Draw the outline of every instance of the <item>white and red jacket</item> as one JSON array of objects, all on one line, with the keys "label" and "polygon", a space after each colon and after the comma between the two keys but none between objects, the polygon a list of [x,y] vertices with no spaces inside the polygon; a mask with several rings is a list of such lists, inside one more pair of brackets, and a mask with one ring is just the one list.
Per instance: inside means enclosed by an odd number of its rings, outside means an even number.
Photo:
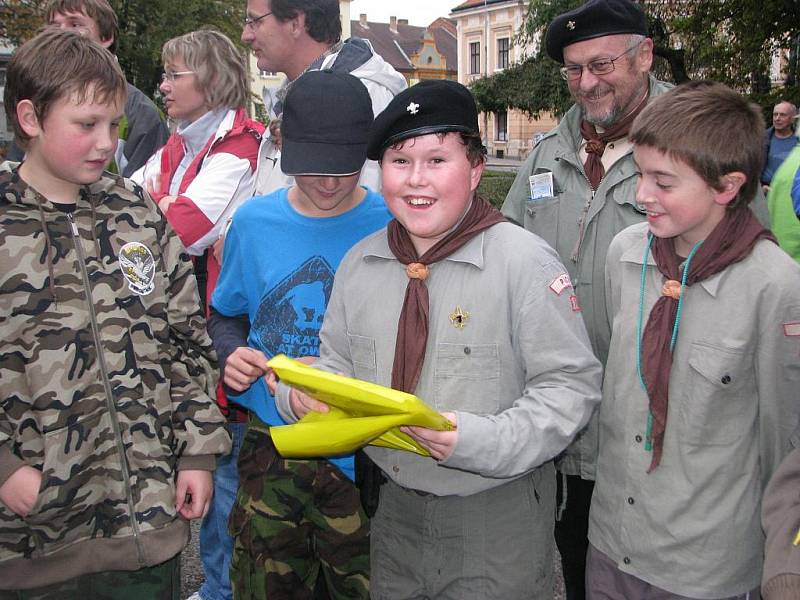
[{"label": "white and red jacket", "polygon": [[[259,146],[264,129],[262,124],[247,117],[244,109],[228,110],[216,131],[197,154],[183,173],[177,192],[178,198],[169,208],[166,214],[167,219],[180,238],[190,255],[201,256],[217,241],[225,224],[239,206],[252,195]],[[173,133],[162,148],[151,157],[142,168],[132,175],[133,180],[143,186],[149,181],[157,181],[157,188],[152,196],[157,201],[169,194],[173,178],[186,152],[184,140],[178,133]],[[213,252],[207,252],[208,278],[205,297],[210,298],[218,277],[220,266]]]}]

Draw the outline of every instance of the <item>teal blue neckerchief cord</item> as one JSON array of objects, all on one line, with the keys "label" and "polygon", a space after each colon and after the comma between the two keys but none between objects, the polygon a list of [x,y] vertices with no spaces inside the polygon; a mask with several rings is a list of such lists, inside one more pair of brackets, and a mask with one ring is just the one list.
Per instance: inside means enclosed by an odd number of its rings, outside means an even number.
[{"label": "teal blue neckerchief cord", "polygon": [[[636,364],[639,383],[647,396],[648,392],[642,373],[641,356],[641,342],[643,330],[644,310],[644,299],[646,280],[647,262],[655,236],[651,233],[648,238],[644,254],[641,275],[636,341]],[[680,295],[670,343],[670,352],[673,352],[678,333],[684,299],[684,293],[691,262],[695,254],[702,244],[703,239],[695,244],[685,261],[680,284]],[[652,435],[653,419],[652,412],[648,411],[648,415],[645,439],[645,447],[646,451],[652,451]]]}]

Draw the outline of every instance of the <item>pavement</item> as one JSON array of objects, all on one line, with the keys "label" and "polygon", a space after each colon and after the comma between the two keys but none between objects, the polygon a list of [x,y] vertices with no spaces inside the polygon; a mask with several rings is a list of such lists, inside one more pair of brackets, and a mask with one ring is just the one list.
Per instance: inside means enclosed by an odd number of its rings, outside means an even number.
[{"label": "pavement", "polygon": [[493,170],[515,172],[517,171],[524,161],[520,159],[510,158],[499,158],[491,156],[491,155],[487,157],[487,169]]}]

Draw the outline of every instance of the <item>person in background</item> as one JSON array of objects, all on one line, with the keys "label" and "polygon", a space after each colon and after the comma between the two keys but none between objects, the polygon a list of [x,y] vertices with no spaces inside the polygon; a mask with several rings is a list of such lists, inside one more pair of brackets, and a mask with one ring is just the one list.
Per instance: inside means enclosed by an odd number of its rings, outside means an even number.
[{"label": "person in background", "polygon": [[204,516],[212,499],[215,458],[230,451],[230,438],[223,428],[224,420],[211,396],[215,387],[214,354],[203,317],[190,262],[177,236],[139,185],[103,171],[115,153],[127,86],[114,56],[88,38],[72,32],[48,29],[20,47],[8,65],[4,104],[17,141],[27,152],[25,162],[0,166],[0,386],[0,598],[117,599],[176,599],[180,585],[179,554],[191,535],[188,520]]},{"label": "person in background", "polygon": [[796,144],[788,156],[778,168],[772,179],[767,196],[767,204],[769,209],[771,228],[782,248],[797,261],[800,262],[800,221],[798,216],[800,212],[800,144]]},{"label": "person in background", "polygon": [[767,189],[771,184],[774,175],[780,166],[798,144],[794,129],[794,121],[797,115],[797,108],[793,103],[784,100],[777,103],[773,110],[773,125],[765,131],[764,138],[765,164],[761,176],[761,183]]},{"label": "person in background", "polygon": [[762,600],[797,600],[800,596],[800,448],[795,447],[783,461],[773,476],[764,494],[762,502],[762,522],[766,538],[765,546],[764,567],[761,589]]},{"label": "person in background", "polygon": [[[143,165],[166,141],[169,133],[157,108],[149,98],[132,84],[127,83],[128,94],[124,109],[124,118],[119,127],[119,141],[111,169],[125,177],[129,177]],[[50,26],[77,31],[103,46],[114,55],[118,41],[118,23],[116,14],[107,0],[51,0],[46,9],[46,21]]]},{"label": "person in background", "polygon": [[[251,195],[258,150],[264,126],[247,117],[245,108],[248,98],[248,78],[243,55],[224,34],[210,30],[199,30],[171,39],[165,43],[162,52],[164,71],[161,87],[168,116],[177,123],[177,128],[163,148],[154,154],[131,179],[145,186],[195,261],[195,271],[204,304],[214,289],[220,270],[220,263],[214,249],[223,227],[239,206]],[[237,459],[246,428],[247,413],[240,407],[229,403],[221,388],[217,393],[218,402],[228,420],[227,427],[233,441],[232,453],[220,459],[214,475],[216,490],[210,511],[203,521],[200,533],[200,550],[205,580],[197,595],[204,600],[228,600],[233,597],[228,573],[234,542],[227,530],[227,520],[238,486]]]},{"label": "person in background", "polygon": [[[284,73],[288,79],[274,95],[265,93],[264,102],[270,117],[270,135],[265,137],[261,147],[254,195],[264,195],[292,184],[292,179],[282,171],[280,164],[280,123],[284,100],[294,81],[303,73],[310,70],[331,69],[338,72],[350,73],[361,80],[371,97],[373,113],[376,117],[396,94],[407,87],[406,79],[375,52],[369,41],[358,38],[341,41],[340,0],[247,0],[246,15],[241,37],[242,42],[252,47],[259,70]],[[359,183],[375,191],[380,191],[380,176],[378,164],[367,160]],[[331,105],[324,110],[334,120],[338,107]]]},{"label": "person in background", "polygon": [[726,599],[741,600],[759,598],[764,538],[760,523],[761,497],[770,478],[790,449],[800,415],[800,267],[778,247],[772,235],[755,217],[747,205],[761,183],[763,117],[760,108],[723,84],[699,81],[685,84],[650,102],[634,122],[629,135],[639,172],[635,199],[646,212],[648,222],[630,226],[615,237],[608,250],[606,290],[612,334],[603,386],[596,485],[591,502],[586,584],[590,600]]},{"label": "person in background", "polygon": [[[226,239],[222,275],[212,297],[213,323],[209,327],[223,367],[223,380],[233,395],[252,412],[239,461],[240,487],[229,525],[236,538],[231,576],[237,600],[306,599],[327,587],[326,598],[366,600],[369,596],[369,524],[354,484],[353,455],[305,460],[282,458],[273,445],[269,428],[286,423],[278,413],[266,379],[268,359],[279,353],[308,360],[318,355],[320,330],[333,283],[334,274],[344,254],[358,241],[384,226],[391,218],[380,195],[357,184],[366,156],[367,135],[372,121],[371,98],[360,80],[348,74],[325,70],[310,71],[298,78],[284,100],[282,169],[294,177],[295,185],[250,200],[235,215]],[[337,106],[334,119],[325,108]]]}]

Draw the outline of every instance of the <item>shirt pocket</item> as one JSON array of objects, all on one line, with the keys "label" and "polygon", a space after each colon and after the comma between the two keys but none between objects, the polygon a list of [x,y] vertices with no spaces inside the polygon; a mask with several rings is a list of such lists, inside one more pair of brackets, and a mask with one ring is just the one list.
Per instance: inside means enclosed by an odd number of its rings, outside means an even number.
[{"label": "shirt pocket", "polygon": [[436,410],[461,410],[478,414],[496,414],[499,407],[498,397],[499,391],[500,367],[498,344],[467,344],[439,343],[436,347],[434,386],[434,401]]},{"label": "shirt pocket", "polygon": [[525,203],[524,226],[528,231],[534,231],[544,239],[553,247],[555,247],[558,239],[559,213],[561,201],[561,195],[543,197],[536,199],[527,199]]},{"label": "shirt pocket", "polygon": [[375,340],[372,338],[352,334],[348,334],[348,340],[353,370],[355,378],[371,382],[376,382],[377,378],[376,365],[376,349]]},{"label": "shirt pocket", "polygon": [[682,439],[690,444],[707,446],[729,444],[741,438],[751,430],[750,422],[754,422],[757,416],[754,385],[755,375],[750,354],[740,349],[716,346],[704,343],[694,343],[690,351],[687,375],[686,386],[680,413],[682,424]]}]

